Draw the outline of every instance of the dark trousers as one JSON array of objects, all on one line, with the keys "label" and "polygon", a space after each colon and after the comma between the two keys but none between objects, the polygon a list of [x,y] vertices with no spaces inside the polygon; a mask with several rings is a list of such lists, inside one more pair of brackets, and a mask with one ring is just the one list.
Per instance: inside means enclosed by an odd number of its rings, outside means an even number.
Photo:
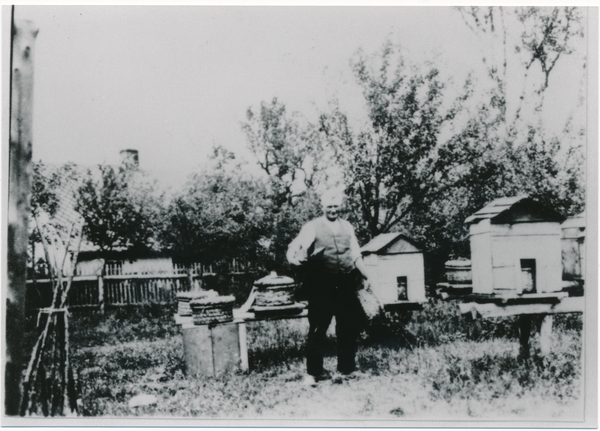
[{"label": "dark trousers", "polygon": [[356,274],[333,274],[314,271],[310,271],[306,278],[308,301],[308,308],[309,330],[306,350],[307,360],[307,373],[316,377],[323,372],[323,358],[326,345],[326,334],[334,315],[336,320],[337,353],[338,359],[337,370],[342,373],[348,374],[355,370],[355,359],[357,340],[363,317],[356,293]]}]

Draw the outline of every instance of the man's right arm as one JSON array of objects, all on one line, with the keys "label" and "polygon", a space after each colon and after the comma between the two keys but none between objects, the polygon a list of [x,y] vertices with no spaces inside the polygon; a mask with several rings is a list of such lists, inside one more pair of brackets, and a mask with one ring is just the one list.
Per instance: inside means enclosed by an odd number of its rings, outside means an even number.
[{"label": "man's right arm", "polygon": [[303,226],[297,237],[289,244],[286,256],[289,263],[296,266],[299,266],[307,260],[307,250],[314,241],[315,237],[314,228],[310,222]]}]

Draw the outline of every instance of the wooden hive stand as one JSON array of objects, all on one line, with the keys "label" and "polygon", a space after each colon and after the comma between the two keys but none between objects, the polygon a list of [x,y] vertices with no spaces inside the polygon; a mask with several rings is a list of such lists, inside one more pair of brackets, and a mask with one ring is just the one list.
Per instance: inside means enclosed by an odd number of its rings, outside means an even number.
[{"label": "wooden hive stand", "polygon": [[512,316],[519,316],[519,325],[520,357],[525,358],[530,357],[530,346],[529,342],[531,326],[534,315],[543,316],[540,332],[540,351],[543,356],[547,356],[552,350],[552,335],[553,318],[554,314],[575,313],[583,313],[585,308],[585,297],[569,297],[567,292],[558,292],[546,294],[531,294],[516,296],[479,295],[475,294],[468,295],[463,298],[469,302],[459,304],[460,312],[473,320],[488,318]]}]

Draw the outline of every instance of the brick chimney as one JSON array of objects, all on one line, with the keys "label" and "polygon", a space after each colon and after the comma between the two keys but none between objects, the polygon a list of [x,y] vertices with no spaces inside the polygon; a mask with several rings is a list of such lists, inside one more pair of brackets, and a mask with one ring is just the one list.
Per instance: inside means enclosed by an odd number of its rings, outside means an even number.
[{"label": "brick chimney", "polygon": [[123,167],[128,168],[139,168],[139,155],[138,150],[132,149],[125,149],[120,151],[121,161]]}]

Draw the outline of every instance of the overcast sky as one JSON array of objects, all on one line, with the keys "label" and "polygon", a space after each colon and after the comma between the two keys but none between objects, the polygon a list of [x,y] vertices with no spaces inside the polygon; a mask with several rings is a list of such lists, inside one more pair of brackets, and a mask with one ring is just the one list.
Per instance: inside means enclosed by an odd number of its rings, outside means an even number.
[{"label": "overcast sky", "polygon": [[139,150],[141,166],[146,169],[176,172],[181,175],[190,172],[205,160],[206,154],[214,144],[221,144],[249,158],[240,124],[245,120],[246,110],[274,97],[310,118],[335,96],[349,113],[359,118],[362,107],[361,96],[352,76],[349,61],[359,48],[369,53],[381,48],[386,38],[402,44],[415,59],[424,58],[432,51],[438,51],[453,74],[460,76],[482,64],[477,42],[457,11],[448,7],[211,7],[187,6],[171,7],[15,6],[15,19],[31,19],[40,29],[35,46],[34,159],[54,163],[70,161],[87,165],[118,162],[120,149],[131,148]]}]

